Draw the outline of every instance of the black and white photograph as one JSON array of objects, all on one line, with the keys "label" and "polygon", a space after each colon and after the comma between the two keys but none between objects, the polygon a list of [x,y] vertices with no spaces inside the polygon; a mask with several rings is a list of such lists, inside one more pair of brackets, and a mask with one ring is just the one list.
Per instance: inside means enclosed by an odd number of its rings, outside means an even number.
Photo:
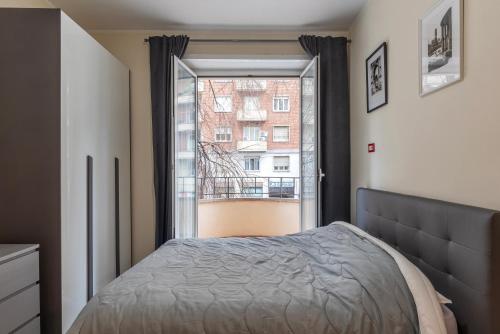
[{"label": "black and white photograph", "polygon": [[421,95],[425,95],[449,85],[461,79],[462,57],[461,58],[462,38],[461,33],[462,19],[462,9],[461,0],[441,0],[438,4],[429,11],[420,21],[420,53]]},{"label": "black and white photograph", "polygon": [[367,113],[371,112],[387,104],[388,100],[387,75],[387,43],[384,43],[377,48],[366,60],[366,71]]}]

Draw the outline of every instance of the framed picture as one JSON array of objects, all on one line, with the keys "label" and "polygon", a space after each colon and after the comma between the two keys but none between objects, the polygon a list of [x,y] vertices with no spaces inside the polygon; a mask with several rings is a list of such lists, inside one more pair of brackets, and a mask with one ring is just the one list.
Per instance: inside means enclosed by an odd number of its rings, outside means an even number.
[{"label": "framed picture", "polygon": [[434,7],[429,10],[419,22],[420,35],[419,40],[420,66],[420,92],[421,96],[428,94],[457,82],[462,79],[463,59],[462,55],[463,43],[463,0],[441,0]]},{"label": "framed picture", "polygon": [[387,43],[384,43],[375,50],[366,60],[366,82],[367,104],[367,112],[369,113],[387,104],[388,102],[388,91],[387,60]]}]

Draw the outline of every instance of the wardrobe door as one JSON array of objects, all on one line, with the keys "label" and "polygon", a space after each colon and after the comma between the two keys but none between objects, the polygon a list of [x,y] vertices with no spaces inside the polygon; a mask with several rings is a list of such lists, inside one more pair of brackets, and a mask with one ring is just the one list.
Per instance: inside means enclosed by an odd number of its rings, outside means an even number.
[{"label": "wardrobe door", "polygon": [[[95,207],[96,197],[94,193],[97,182],[95,177],[99,136],[98,126],[99,116],[97,102],[94,97],[98,95],[100,83],[96,81],[94,69],[96,58],[93,48],[93,42],[83,30],[67,16],[61,12],[61,211],[62,307],[62,332],[66,332],[87,301],[87,295],[92,293],[93,279],[92,270],[88,271],[88,263],[91,263],[87,243],[93,241],[87,238],[87,222],[96,223],[95,216],[97,212]],[[92,279],[87,279],[89,272]]]},{"label": "wardrobe door", "polygon": [[[116,277],[116,249],[127,249],[130,254],[130,228],[130,213],[125,211],[130,209],[126,202],[130,196],[125,194],[119,196],[123,202],[120,206],[120,221],[128,221],[128,227],[120,228],[120,234],[124,234],[128,242],[124,241],[128,246],[116,247],[115,204],[115,157],[119,158],[119,173],[129,173],[129,143],[128,70],[79,26],[63,13],[61,13],[61,119],[62,143],[61,148],[62,174],[61,178],[62,184],[62,273],[63,333],[67,330],[90,297],[96,294],[99,290]],[[122,174],[119,178],[119,188],[129,191],[128,175]],[[125,270],[130,260],[130,256],[122,255]]]},{"label": "wardrobe door", "polygon": [[113,245],[115,248],[112,268],[114,277],[131,267],[131,222],[130,199],[130,127],[129,104],[129,71],[114,59],[109,59],[108,70],[108,77],[112,79],[109,86],[107,93],[112,99],[112,103],[108,111],[108,115],[110,122],[109,126],[106,130],[109,138],[110,150],[107,157],[107,161],[113,164],[111,171],[113,173],[109,179],[112,183],[112,188],[113,192],[110,198],[113,210],[112,215],[113,227]]},{"label": "wardrobe door", "polygon": [[[99,133],[97,127],[99,114],[96,108],[96,101],[92,98],[96,93],[99,84],[95,82],[93,67],[96,60],[92,50],[92,43],[85,32],[67,16],[61,13],[61,165],[61,195],[62,221],[61,229],[62,235],[61,241],[62,267],[62,327],[63,333],[67,330],[86,303],[88,294],[92,294],[93,279],[92,270],[88,271],[88,264],[92,267],[88,241],[92,246],[92,238],[88,239],[88,228],[92,231],[92,226],[87,226],[87,223],[95,223],[95,198],[94,193],[96,181],[95,176]],[[92,279],[87,279],[90,272]]]},{"label": "wardrobe door", "polygon": [[116,255],[117,247],[115,211],[115,158],[117,154],[116,145],[122,140],[117,129],[120,125],[119,120],[122,113],[128,114],[128,70],[105,50],[101,45],[94,41],[92,48],[95,59],[93,66],[95,81],[99,83],[99,87],[90,98],[95,101],[95,108],[98,114],[98,121],[96,125],[98,134],[98,139],[94,164],[95,171],[94,208],[94,248],[93,261],[94,279],[93,292],[97,293],[107,284],[116,278]]},{"label": "wardrobe door", "polygon": [[130,133],[130,117],[129,94],[129,71],[127,69],[121,72],[120,87],[121,94],[119,95],[121,98],[119,103],[117,102],[120,106],[118,110],[119,115],[115,124],[118,133],[115,137],[117,141],[115,158],[117,158],[118,167],[117,192],[120,195],[116,198],[117,204],[116,211],[119,228],[118,234],[119,240],[119,254],[117,258],[119,262],[118,273],[122,273],[131,267],[132,263],[132,251],[131,244],[132,240],[131,211],[131,174],[130,165],[131,167],[130,154],[131,150],[130,143],[131,138]]}]

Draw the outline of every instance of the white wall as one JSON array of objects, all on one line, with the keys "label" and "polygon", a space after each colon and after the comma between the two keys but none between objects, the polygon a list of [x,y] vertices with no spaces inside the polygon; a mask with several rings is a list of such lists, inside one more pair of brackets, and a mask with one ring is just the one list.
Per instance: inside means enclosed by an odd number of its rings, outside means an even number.
[{"label": "white wall", "polygon": [[[151,116],[150,85],[149,68],[149,51],[147,43],[143,43],[145,38],[156,35],[187,34],[192,38],[253,38],[283,39],[296,38],[302,33],[295,32],[237,31],[233,32],[209,31],[93,31],[92,35],[131,70],[131,109],[132,159],[132,201],[133,259],[135,263],[154,250],[155,215],[154,206],[152,133]],[[188,47],[186,57],[194,55],[220,55],[230,57],[236,55],[269,55],[274,56],[279,55],[290,56],[299,55],[303,58],[303,51],[298,43],[260,44],[241,44],[191,43]],[[346,32],[320,32],[307,32],[322,35],[347,36]]]},{"label": "white wall", "polygon": [[[410,1],[388,0],[369,0],[349,31],[352,39],[350,68],[351,108],[352,170],[353,211],[355,207],[355,190],[359,185],[496,209],[500,209],[500,121],[499,88],[500,67],[496,64],[500,56],[500,24],[497,16],[500,11],[500,0],[465,0],[465,70],[464,81],[425,97],[419,97],[418,62],[418,19],[437,1],[431,0]],[[366,114],[365,67],[365,58],[384,41],[388,41],[389,87],[389,105],[370,114]],[[377,153],[367,154],[367,145],[370,141],[377,144]]]}]

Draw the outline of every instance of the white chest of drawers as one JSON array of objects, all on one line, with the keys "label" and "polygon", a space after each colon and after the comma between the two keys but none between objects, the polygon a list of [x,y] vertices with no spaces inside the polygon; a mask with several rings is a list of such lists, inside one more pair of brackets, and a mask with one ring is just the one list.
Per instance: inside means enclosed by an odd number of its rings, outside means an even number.
[{"label": "white chest of drawers", "polygon": [[21,334],[40,334],[39,279],[39,258],[38,245],[4,244],[0,244],[0,334],[6,334],[10,333]]}]

